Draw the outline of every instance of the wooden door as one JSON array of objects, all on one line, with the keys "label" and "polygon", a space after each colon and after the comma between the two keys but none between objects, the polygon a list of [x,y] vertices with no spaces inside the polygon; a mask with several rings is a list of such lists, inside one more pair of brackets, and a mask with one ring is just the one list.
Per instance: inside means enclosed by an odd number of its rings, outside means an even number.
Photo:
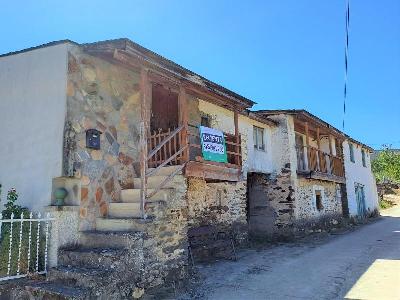
[{"label": "wooden door", "polygon": [[355,189],[356,198],[357,206],[357,210],[358,216],[363,217],[366,215],[365,195],[363,186],[359,184],[356,184]]},{"label": "wooden door", "polygon": [[170,128],[171,130],[178,127],[178,93],[166,88],[161,85],[157,84],[153,84],[152,89],[152,104],[151,113],[150,128],[152,132],[161,129],[162,131],[166,131]]}]

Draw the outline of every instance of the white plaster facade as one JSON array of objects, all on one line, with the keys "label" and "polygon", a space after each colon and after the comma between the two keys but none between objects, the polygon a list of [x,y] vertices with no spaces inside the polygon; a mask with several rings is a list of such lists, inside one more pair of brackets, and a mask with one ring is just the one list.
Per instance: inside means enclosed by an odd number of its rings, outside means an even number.
[{"label": "white plaster facade", "polygon": [[68,42],[11,55],[0,57],[0,125],[1,131],[0,164],[0,182],[3,186],[1,198],[1,204],[5,203],[7,191],[12,188],[16,188],[19,195],[19,204],[37,210],[49,205],[51,200],[52,179],[62,175],[63,140],[64,123],[66,114],[67,54]]},{"label": "white plaster facade", "polygon": [[[344,159],[346,182],[346,188],[350,215],[355,216],[357,215],[357,204],[355,190],[355,184],[361,184],[364,188],[366,209],[371,212],[378,208],[378,197],[376,183],[371,168],[371,154],[369,150],[354,142],[346,139],[343,143]],[[354,163],[350,159],[350,151],[349,144],[353,144],[354,154]],[[362,163],[362,150],[365,150],[365,168]]]},{"label": "white plaster facade", "polygon": [[[242,153],[243,173],[245,177],[248,172],[270,173],[275,171],[275,164],[273,160],[273,153],[272,140],[273,132],[277,129],[243,115],[239,115],[238,123],[242,141]],[[233,134],[234,134],[234,113],[229,110],[205,101],[199,100],[199,111],[211,116],[211,127]],[[259,150],[254,148],[253,131],[254,125],[264,130],[264,136],[265,150]]]}]

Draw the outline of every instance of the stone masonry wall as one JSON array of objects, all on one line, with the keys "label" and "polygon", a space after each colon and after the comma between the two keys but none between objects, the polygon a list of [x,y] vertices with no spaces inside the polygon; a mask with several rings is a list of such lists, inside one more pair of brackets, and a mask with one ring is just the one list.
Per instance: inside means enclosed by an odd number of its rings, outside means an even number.
[{"label": "stone masonry wall", "polygon": [[188,178],[188,189],[187,193],[188,209],[188,223],[189,227],[193,227],[210,224],[215,225],[222,229],[233,233],[236,242],[241,243],[245,242],[247,238],[246,202],[246,181],[234,182],[224,182],[210,183],[200,178],[193,178]]},{"label": "stone masonry wall", "polygon": [[[302,178],[298,178],[298,185],[296,191],[296,198],[298,213],[298,220],[301,221],[308,220],[306,221],[316,220],[327,217],[337,217],[342,215],[342,209],[340,189],[340,185],[333,182],[322,181]],[[317,209],[314,192],[316,190],[322,190],[322,204],[323,208],[320,210]]]},{"label": "stone masonry wall", "polygon": [[144,243],[145,263],[145,271],[144,280],[147,288],[174,281],[181,279],[186,275],[186,270],[188,258],[187,228],[188,218],[188,211],[186,197],[187,185],[185,176],[177,175],[174,179],[174,189],[172,190],[168,201],[150,202],[146,203],[146,213],[150,215],[153,221],[146,224],[146,234]]},{"label": "stone masonry wall", "polygon": [[[80,178],[82,183],[80,212],[81,222],[81,229],[93,229],[96,216],[106,216],[109,202],[119,200],[121,188],[133,188],[133,179],[136,175],[134,164],[138,159],[139,124],[140,116],[140,103],[139,74],[101,59],[85,54],[77,47],[70,51],[68,59],[67,106],[67,119],[64,142],[64,175]],[[94,150],[86,148],[86,129],[94,128],[101,131],[101,150]]]}]

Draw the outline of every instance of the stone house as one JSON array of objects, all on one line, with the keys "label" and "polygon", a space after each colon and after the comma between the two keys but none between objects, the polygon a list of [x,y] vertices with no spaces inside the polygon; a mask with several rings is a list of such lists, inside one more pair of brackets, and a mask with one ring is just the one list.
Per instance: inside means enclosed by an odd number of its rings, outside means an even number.
[{"label": "stone house", "polygon": [[[19,192],[21,204],[35,210],[51,210],[58,218],[53,231],[50,265],[58,266],[49,273],[50,284],[62,280],[69,282],[91,296],[121,298],[184,276],[188,260],[188,230],[204,225],[213,225],[231,234],[237,244],[246,242],[248,234],[274,236],[293,231],[296,227],[328,218],[337,218],[355,211],[350,179],[365,186],[372,184],[369,156],[365,159],[367,166],[353,171],[345,160],[349,142],[368,150],[365,146],[351,139],[325,122],[303,110],[249,111],[254,102],[226,89],[127,39],[121,39],[80,45],[68,39],[0,56],[0,116],[3,132],[0,154],[0,182],[6,190],[14,186]],[[199,126],[217,130],[223,134],[226,146],[227,162],[206,161],[202,153]],[[65,187],[68,192],[64,207],[54,208],[54,189]],[[359,172],[369,174],[360,177]],[[346,194],[351,195],[348,204]]]},{"label": "stone house", "polygon": [[[56,42],[0,56],[0,118],[5,131],[0,156],[0,181],[5,189],[16,187],[20,194],[20,203],[34,210],[50,210],[59,217],[52,236],[58,238],[50,249],[51,265],[58,267],[49,272],[50,283],[62,280],[85,288],[90,295],[118,297],[135,289],[146,289],[184,276],[188,259],[188,229],[198,226],[212,224],[230,233],[238,244],[247,240],[247,172],[272,169],[273,157],[265,152],[255,153],[253,146],[253,127],[257,126],[266,142],[276,123],[268,118],[249,111],[253,102],[206,79],[126,39],[122,39],[81,45],[68,40]],[[225,139],[227,162],[206,161],[202,156],[199,129],[199,124],[222,131]],[[63,207],[53,208],[54,190],[60,187],[67,189],[68,194]],[[111,249],[111,258],[97,249]],[[106,274],[100,281],[95,279],[99,273]],[[15,115],[22,117],[17,123]],[[272,148],[270,142],[265,145]]]},{"label": "stone house", "polygon": [[[304,110],[263,110],[255,113],[274,120],[277,124],[276,137],[273,144],[277,149],[274,161],[280,161],[280,168],[276,168],[272,174],[258,174],[252,178],[253,182],[249,183],[256,191],[254,195],[250,192],[249,196],[250,208],[255,200],[258,211],[258,215],[254,219],[250,218],[249,223],[251,233],[258,235],[279,235],[283,233],[292,233],[294,229],[329,219],[341,218],[347,206],[345,197],[346,183],[343,161],[343,149],[342,144],[346,138],[341,132],[315,116]],[[267,232],[264,224],[269,224]],[[252,222],[255,224],[252,231]],[[262,211],[258,207],[263,206]]]},{"label": "stone house", "polygon": [[376,214],[379,206],[376,184],[371,168],[371,157],[375,151],[370,147],[365,145],[347,136],[347,137],[343,144],[345,173],[346,181],[346,191],[348,202],[349,216],[362,216]]}]

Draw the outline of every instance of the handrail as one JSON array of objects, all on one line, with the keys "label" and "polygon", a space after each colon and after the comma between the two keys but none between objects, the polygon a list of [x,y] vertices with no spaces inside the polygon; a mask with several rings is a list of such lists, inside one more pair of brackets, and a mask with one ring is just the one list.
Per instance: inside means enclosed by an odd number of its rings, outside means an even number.
[{"label": "handrail", "polygon": [[170,133],[170,134],[167,138],[163,139],[161,143],[160,143],[148,154],[147,159],[148,160],[156,154],[165,144],[169,141],[186,126],[182,125],[180,126]]}]

